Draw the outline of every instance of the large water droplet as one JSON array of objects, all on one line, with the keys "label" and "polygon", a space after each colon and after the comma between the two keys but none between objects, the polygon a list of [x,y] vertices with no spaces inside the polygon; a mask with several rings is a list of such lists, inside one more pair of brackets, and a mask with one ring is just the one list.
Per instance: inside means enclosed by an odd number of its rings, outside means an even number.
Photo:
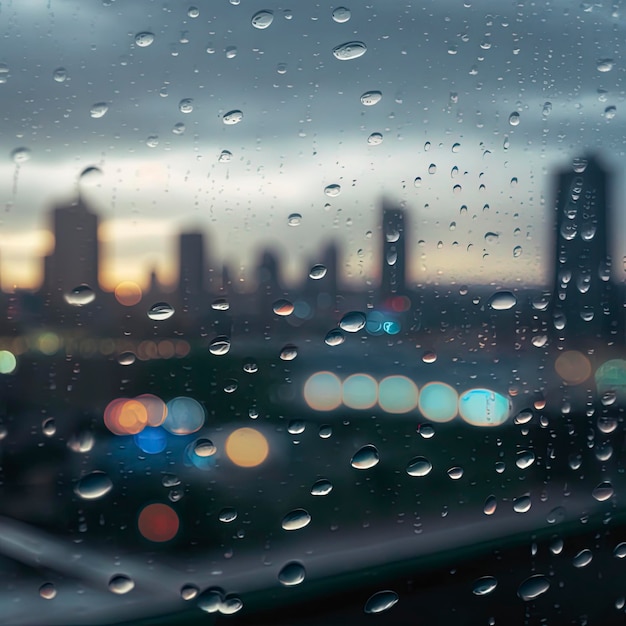
[{"label": "large water droplet", "polygon": [[213,310],[224,311],[229,310],[230,306],[228,300],[225,298],[218,298],[213,301],[213,302],[211,306]]},{"label": "large water droplet", "polygon": [[64,298],[67,303],[73,306],[80,307],[87,305],[95,300],[96,296],[92,288],[85,284],[83,284],[76,287],[64,295]]},{"label": "large water droplet", "polygon": [[151,45],[155,39],[155,35],[151,32],[146,31],[135,34],[135,42],[137,46],[142,47],[147,47]]},{"label": "large water droplet", "polygon": [[344,7],[338,7],[332,11],[332,18],[335,22],[340,23],[348,22],[351,16],[351,12],[348,8]]},{"label": "large water droplet", "polygon": [[611,71],[613,69],[614,63],[613,59],[609,58],[601,59],[597,62],[597,71],[604,73]]},{"label": "large water droplet", "polygon": [[222,356],[228,353],[230,349],[231,345],[230,339],[226,336],[219,336],[212,340],[209,346],[209,352],[214,355],[218,356]]},{"label": "large water droplet", "polygon": [[19,165],[31,159],[31,153],[30,149],[24,147],[20,147],[11,151],[10,155],[13,162]]},{"label": "large water droplet", "polygon": [[514,307],[517,302],[516,296],[511,291],[500,291],[493,294],[489,299],[487,304],[491,309],[500,311],[504,310],[508,310]]},{"label": "large water droplet", "polygon": [[369,469],[377,465],[380,459],[377,448],[371,444],[367,444],[359,449],[353,456],[351,460],[351,466],[356,469],[363,470]]},{"label": "large water droplet", "polygon": [[179,101],[179,110],[181,113],[188,114],[192,112],[194,107],[193,104],[193,99],[189,98],[186,98]]},{"label": "large water droplet", "polygon": [[517,467],[521,469],[525,469],[529,467],[534,463],[535,459],[535,453],[531,450],[522,450],[517,453],[516,463]]},{"label": "large water droplet", "polygon": [[617,111],[616,106],[607,106],[604,111],[604,115],[605,119],[610,120],[615,118],[616,114]]},{"label": "large water droplet", "polygon": [[618,544],[617,544],[613,552],[614,557],[617,558],[622,559],[626,557],[626,542],[622,542]]},{"label": "large water droplet", "polygon": [[39,593],[40,597],[47,600],[51,600],[56,597],[57,591],[53,583],[48,582],[41,585],[39,589]]},{"label": "large water droplet", "polygon": [[207,438],[200,438],[194,443],[193,447],[193,451],[197,456],[202,457],[208,457],[213,455],[216,453],[217,449],[213,442]]},{"label": "large water droplet", "polygon": [[311,488],[311,495],[316,496],[326,496],[332,491],[333,487],[332,483],[327,479],[320,479],[315,482]]},{"label": "large water droplet", "polygon": [[283,518],[281,525],[284,530],[291,531],[298,530],[307,526],[311,521],[311,515],[305,509],[299,508],[291,511]]},{"label": "large water droplet", "polygon": [[497,506],[497,499],[495,495],[491,495],[487,497],[487,498],[484,504],[483,511],[485,515],[491,515],[495,513]]},{"label": "large water droplet", "polygon": [[327,273],[327,267],[322,264],[316,264],[310,269],[309,274],[309,278],[315,280],[319,280],[325,277]]},{"label": "large water droplet", "polygon": [[430,461],[424,457],[418,456],[411,460],[406,467],[406,471],[410,476],[423,477],[429,474],[432,469],[432,465]]},{"label": "large water droplet", "polygon": [[326,344],[332,347],[337,346],[343,344],[345,340],[345,336],[340,329],[331,329],[326,335],[324,340]]},{"label": "large water droplet", "polygon": [[531,499],[529,495],[525,495],[513,499],[513,508],[515,512],[520,513],[526,513],[531,507]]},{"label": "large water droplet", "polygon": [[219,512],[218,517],[219,521],[223,523],[231,523],[237,518],[238,514],[236,510],[232,507],[225,507]]},{"label": "large water droplet", "polygon": [[472,589],[473,594],[479,596],[484,596],[490,594],[496,587],[498,583],[496,578],[491,576],[484,576],[474,581]]},{"label": "large water droplet", "polygon": [[306,575],[305,567],[300,563],[296,561],[292,561],[283,566],[278,574],[278,579],[281,584],[285,586],[294,586],[303,582]]},{"label": "large water droplet", "polygon": [[274,16],[272,12],[267,10],[261,10],[254,14],[251,21],[253,27],[259,29],[265,29],[269,27],[273,22]]},{"label": "large water droplet", "polygon": [[272,308],[275,314],[281,316],[288,316],[292,314],[294,310],[294,305],[288,300],[284,299],[280,299],[275,301]]},{"label": "large water droplet", "polygon": [[63,67],[58,67],[60,68],[55,69],[53,73],[53,80],[56,82],[61,83],[65,82],[68,76],[68,74],[67,70]]},{"label": "large water droplet", "polygon": [[326,186],[324,190],[325,195],[326,195],[330,197],[337,197],[341,192],[341,186],[338,184],[333,184]]},{"label": "large water droplet", "polygon": [[112,489],[113,485],[112,481],[105,472],[97,470],[90,473],[84,476],[79,480],[74,489],[75,493],[80,497],[87,500],[92,500],[100,498],[107,494]]},{"label": "large water droplet", "polygon": [[606,481],[597,485],[593,490],[592,494],[595,499],[600,502],[606,501],[612,497],[614,493],[614,489],[611,483]]},{"label": "large water droplet", "polygon": [[370,134],[367,139],[367,143],[370,145],[378,145],[382,143],[383,141],[383,136],[382,134],[378,132],[373,132],[375,133]]},{"label": "large water droplet", "polygon": [[381,91],[367,91],[361,95],[360,99],[361,103],[365,106],[373,106],[377,104],[381,101],[383,96]]},{"label": "large water droplet", "polygon": [[391,608],[398,602],[399,598],[396,592],[389,590],[383,590],[372,595],[367,601],[364,607],[365,613],[372,614],[381,613]]},{"label": "large water droplet", "polygon": [[288,216],[288,220],[287,222],[289,227],[295,227],[300,226],[302,219],[302,215],[298,213],[293,213]]},{"label": "large water droplet", "polygon": [[223,599],[223,593],[220,589],[210,588],[205,590],[198,596],[197,605],[200,609],[208,613],[217,613],[220,609]]},{"label": "large water droplet", "polygon": [[228,597],[221,602],[218,609],[221,614],[226,615],[231,615],[240,611],[243,607],[243,603],[241,599],[237,597]]},{"label": "large water droplet", "polygon": [[240,123],[243,119],[243,112],[240,110],[232,110],[228,112],[223,116],[223,123],[227,125],[234,125]]},{"label": "large water droplet", "polygon": [[169,304],[164,302],[159,302],[151,306],[147,313],[149,318],[154,321],[163,321],[169,319],[174,315],[175,311],[173,307]]},{"label": "large water droplet", "polygon": [[355,333],[364,328],[366,323],[366,317],[364,313],[356,311],[346,313],[339,322],[339,327],[346,332]]},{"label": "large water droplet", "polygon": [[186,601],[192,600],[197,597],[199,592],[199,588],[193,584],[189,583],[182,586],[180,590],[180,594],[182,599]]},{"label": "large water droplet", "polygon": [[282,348],[279,354],[279,358],[284,361],[291,361],[295,359],[298,355],[298,349],[296,345],[288,344]]},{"label": "large water droplet", "polygon": [[102,118],[107,112],[109,108],[107,102],[99,102],[92,105],[90,109],[90,116],[95,119]]},{"label": "large water droplet", "polygon": [[584,549],[579,552],[575,556],[572,561],[573,566],[577,568],[583,568],[591,562],[593,558],[593,553],[588,549]]},{"label": "large water droplet", "polygon": [[357,41],[351,41],[339,45],[334,48],[332,52],[335,57],[340,60],[350,60],[358,58],[364,55],[367,50],[366,46],[363,42]]},{"label": "large water droplet", "polygon": [[449,468],[447,472],[448,476],[453,480],[459,480],[463,475],[464,471],[462,467],[458,466],[454,466],[454,467]]},{"label": "large water droplet", "polygon": [[548,591],[550,584],[549,580],[543,574],[536,574],[531,576],[521,583],[518,589],[517,593],[520,598],[525,601],[530,601]]},{"label": "large water droplet", "polygon": [[111,577],[108,584],[108,587],[111,592],[120,595],[125,594],[129,592],[134,588],[135,584],[132,578],[126,575],[122,574],[118,574]]},{"label": "large water droplet", "polygon": [[520,115],[518,112],[514,112],[512,113],[511,113],[508,120],[510,125],[513,126],[518,126],[520,122]]}]

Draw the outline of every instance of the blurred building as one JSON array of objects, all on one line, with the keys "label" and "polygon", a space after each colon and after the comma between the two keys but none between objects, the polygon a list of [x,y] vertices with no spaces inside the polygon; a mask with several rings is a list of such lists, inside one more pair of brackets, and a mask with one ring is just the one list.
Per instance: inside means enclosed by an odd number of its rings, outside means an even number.
[{"label": "blurred building", "polygon": [[403,294],[406,290],[407,244],[406,239],[408,231],[406,214],[403,209],[389,206],[385,201],[382,208],[382,216],[381,233],[382,239],[381,262],[381,297],[387,297],[393,294]]},{"label": "blurred building", "polygon": [[51,212],[52,229],[55,243],[53,251],[44,258],[44,277],[43,288],[53,299],[67,293],[79,286],[85,284],[95,291],[99,291],[99,252],[98,231],[99,219],[82,198],[80,197],[68,205],[57,205]]}]

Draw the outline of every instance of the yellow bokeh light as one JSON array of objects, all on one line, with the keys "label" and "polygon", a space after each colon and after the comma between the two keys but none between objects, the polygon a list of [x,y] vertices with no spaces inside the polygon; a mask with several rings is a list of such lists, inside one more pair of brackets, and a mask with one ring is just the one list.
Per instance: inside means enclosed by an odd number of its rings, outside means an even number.
[{"label": "yellow bokeh light", "polygon": [[592,367],[588,358],[580,352],[576,351],[566,351],[557,358],[554,366],[557,373],[565,382],[571,385],[577,385],[583,382],[589,378],[592,372]]},{"label": "yellow bokeh light", "polygon": [[239,466],[248,468],[257,466],[263,463],[266,459],[269,453],[269,445],[265,436],[258,431],[252,428],[245,427],[233,431],[228,437],[225,444],[225,450],[228,457],[233,463]]},{"label": "yellow bokeh light", "polygon": [[122,281],[115,288],[114,294],[118,302],[124,306],[133,306],[139,303],[142,298],[142,292],[141,288],[137,283],[130,281]]}]

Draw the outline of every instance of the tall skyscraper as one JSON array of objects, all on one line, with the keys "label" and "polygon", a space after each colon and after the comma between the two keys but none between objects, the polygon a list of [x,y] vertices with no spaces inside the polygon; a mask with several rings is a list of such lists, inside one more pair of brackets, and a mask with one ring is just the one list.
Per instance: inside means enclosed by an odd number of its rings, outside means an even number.
[{"label": "tall skyscraper", "polygon": [[178,287],[183,302],[191,303],[195,304],[198,298],[203,294],[206,289],[207,273],[204,236],[202,232],[186,232],[179,235],[179,280]]},{"label": "tall skyscraper", "polygon": [[557,175],[554,206],[556,221],[556,236],[553,298],[552,303],[553,322],[556,330],[562,338],[570,338],[578,341],[616,334],[619,323],[615,290],[611,280],[611,261],[608,246],[608,220],[610,216],[610,176],[595,157],[589,157]]},{"label": "tall skyscraper", "polygon": [[55,242],[53,252],[44,259],[44,289],[54,297],[65,294],[81,284],[87,284],[95,291],[99,290],[99,253],[98,230],[99,218],[88,206],[81,196],[69,205],[59,205],[52,210],[52,226]]},{"label": "tall skyscraper", "polygon": [[382,211],[382,218],[381,233],[382,239],[381,262],[382,267],[381,276],[381,295],[385,297],[395,294],[403,294],[406,289],[406,272],[407,258],[406,253],[407,247],[406,236],[408,231],[406,215],[403,209],[390,206],[384,201]]}]

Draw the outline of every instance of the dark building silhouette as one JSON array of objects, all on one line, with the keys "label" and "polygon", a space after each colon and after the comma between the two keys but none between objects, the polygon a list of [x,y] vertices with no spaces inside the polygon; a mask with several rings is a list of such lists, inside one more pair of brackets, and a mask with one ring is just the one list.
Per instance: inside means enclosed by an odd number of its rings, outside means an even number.
[{"label": "dark building silhouette", "polygon": [[619,331],[619,308],[617,301],[617,289],[611,279],[611,262],[608,242],[610,207],[610,175],[596,158],[592,156],[557,174],[554,207],[556,220],[555,229],[556,238],[552,313],[554,326],[560,338],[570,338],[575,341],[593,340],[602,335],[616,335]]},{"label": "dark building silhouette", "polygon": [[95,291],[99,291],[99,250],[98,233],[99,217],[88,207],[83,198],[80,197],[69,205],[59,205],[52,210],[52,229],[55,241],[53,253],[44,258],[44,290],[53,297],[67,293],[81,284],[87,284]]},{"label": "dark building silhouette", "polygon": [[385,297],[395,294],[403,294],[406,290],[407,244],[406,240],[408,231],[406,214],[403,209],[390,206],[384,201],[382,211],[381,236],[382,240],[381,261],[382,270],[381,275],[381,295]]},{"label": "dark building silhouette", "polygon": [[200,232],[186,232],[179,235],[179,277],[178,286],[182,302],[188,304],[195,304],[197,301],[206,290],[207,272],[207,264],[205,252],[204,234]]}]

